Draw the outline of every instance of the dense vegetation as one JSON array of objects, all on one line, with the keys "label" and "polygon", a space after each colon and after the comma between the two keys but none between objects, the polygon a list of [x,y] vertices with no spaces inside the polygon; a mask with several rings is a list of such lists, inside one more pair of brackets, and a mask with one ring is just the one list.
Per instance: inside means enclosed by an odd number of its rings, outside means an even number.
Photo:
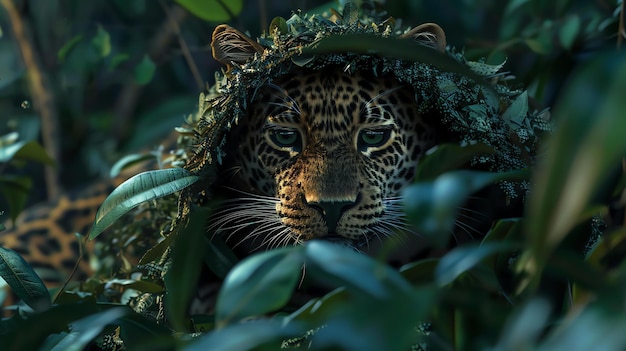
[{"label": "dense vegetation", "polygon": [[[550,106],[555,127],[531,176],[533,184],[523,217],[501,220],[473,244],[457,247],[441,258],[416,261],[398,271],[365,256],[324,243],[274,250],[237,264],[219,293],[215,314],[190,321],[183,308],[193,289],[197,263],[210,254],[198,248],[197,239],[205,212],[192,216],[186,229],[177,234],[172,263],[164,280],[116,281],[123,288],[158,294],[165,285],[168,325],[159,324],[125,306],[107,302],[105,283],[85,287],[80,293],[65,293],[52,305],[31,303],[33,311],[0,321],[0,346],[12,350],[115,349],[116,334],[122,337],[126,349],[232,350],[293,348],[298,349],[397,350],[425,347],[432,350],[589,350],[625,350],[626,270],[623,260],[626,235],[624,216],[626,137],[626,55],[619,49],[625,37],[623,1],[542,0],[394,1],[384,5],[392,17],[402,18],[407,26],[431,20],[446,29],[449,44],[464,49],[466,57],[498,64],[507,59],[505,68],[516,75],[518,85],[526,87],[539,106]],[[198,94],[218,67],[210,61],[209,34],[215,24],[226,21],[257,35],[273,15],[290,16],[283,0],[275,8],[265,2],[217,1],[142,1],[2,0],[0,52],[0,85],[3,137],[0,152],[0,188],[7,217],[15,217],[28,202],[36,202],[76,183],[88,183],[107,173],[112,161],[142,146],[154,144],[195,109]],[[447,229],[470,191],[460,191],[445,198],[428,198],[418,212],[407,209],[414,224],[433,231],[433,245],[445,245],[450,239]],[[328,286],[332,291],[294,311],[284,308],[300,278],[302,261],[307,263],[307,281]],[[430,195],[442,186],[476,184],[499,179],[497,174],[485,180],[483,173],[452,172],[438,178],[431,175],[414,189]],[[16,290],[47,294],[25,263],[18,263]],[[434,153],[425,162],[442,165],[441,170],[476,151],[470,147],[462,151]],[[230,257],[215,255],[207,263],[223,276],[233,263]],[[338,4],[303,1],[294,6],[318,12]],[[15,267],[15,257],[3,250],[0,268]],[[41,164],[56,164],[43,180]],[[226,3],[231,6],[220,14],[212,10]],[[198,337],[189,333],[194,330],[210,331]],[[22,37],[19,25],[30,29]],[[28,304],[36,298],[22,294]],[[33,56],[23,55],[29,47]]]}]

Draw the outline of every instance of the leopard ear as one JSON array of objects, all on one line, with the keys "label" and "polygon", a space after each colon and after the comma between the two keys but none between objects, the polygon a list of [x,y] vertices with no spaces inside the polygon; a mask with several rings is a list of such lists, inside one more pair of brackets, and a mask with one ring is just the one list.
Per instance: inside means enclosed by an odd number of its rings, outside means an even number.
[{"label": "leopard ear", "polygon": [[255,53],[261,53],[266,49],[254,40],[237,30],[227,25],[223,24],[216,27],[213,32],[211,45],[213,57],[219,62],[230,68],[233,63],[242,64],[254,56]]},{"label": "leopard ear", "polygon": [[400,36],[400,38],[411,38],[419,43],[436,49],[442,53],[446,51],[446,40],[445,33],[442,28],[438,25],[434,23],[426,23],[418,26],[412,29],[408,32]]}]

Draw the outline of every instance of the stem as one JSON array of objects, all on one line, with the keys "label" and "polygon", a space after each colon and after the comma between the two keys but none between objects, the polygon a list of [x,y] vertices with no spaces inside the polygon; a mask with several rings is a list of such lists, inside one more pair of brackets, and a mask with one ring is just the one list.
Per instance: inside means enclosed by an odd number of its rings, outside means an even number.
[{"label": "stem", "polygon": [[[8,15],[14,37],[18,45],[26,69],[30,90],[31,97],[35,111],[39,113],[41,121],[43,146],[54,160],[60,161],[60,149],[58,141],[58,118],[53,93],[45,87],[49,85],[47,77],[42,69],[36,52],[27,32],[27,25],[20,15],[12,0],[0,0],[0,4],[5,8]],[[58,179],[58,174],[56,169],[52,167],[45,167],[45,179],[48,199],[54,199],[59,194]]]}]

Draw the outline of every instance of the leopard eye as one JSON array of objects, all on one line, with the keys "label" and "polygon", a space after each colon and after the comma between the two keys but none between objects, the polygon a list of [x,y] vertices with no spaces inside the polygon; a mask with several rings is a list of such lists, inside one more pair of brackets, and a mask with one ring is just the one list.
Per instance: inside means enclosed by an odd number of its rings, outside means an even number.
[{"label": "leopard eye", "polygon": [[372,148],[379,147],[385,144],[389,139],[391,135],[391,129],[368,129],[360,131],[357,141],[357,146],[359,150],[364,150],[368,148]]},{"label": "leopard eye", "polygon": [[283,149],[292,149],[295,151],[301,151],[301,139],[300,135],[297,130],[285,129],[272,129],[268,131],[268,136],[271,142],[277,147]]}]

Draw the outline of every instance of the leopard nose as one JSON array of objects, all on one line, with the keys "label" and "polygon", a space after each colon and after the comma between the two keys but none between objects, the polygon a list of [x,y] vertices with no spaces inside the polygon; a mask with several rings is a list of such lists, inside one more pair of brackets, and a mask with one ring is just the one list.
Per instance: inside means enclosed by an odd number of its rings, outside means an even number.
[{"label": "leopard nose", "polygon": [[352,201],[321,201],[319,202],[310,202],[309,205],[310,205],[321,213],[323,217],[326,222],[328,230],[328,234],[336,234],[336,228],[339,221],[342,215],[349,209],[355,206],[356,203]]}]

